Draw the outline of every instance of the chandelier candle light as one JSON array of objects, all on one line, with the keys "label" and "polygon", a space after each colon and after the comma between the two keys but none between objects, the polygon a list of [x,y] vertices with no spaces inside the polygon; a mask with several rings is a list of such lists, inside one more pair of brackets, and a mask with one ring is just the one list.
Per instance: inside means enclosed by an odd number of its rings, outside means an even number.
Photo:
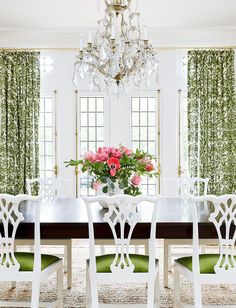
[{"label": "chandelier candle light", "polygon": [[89,88],[101,90],[104,83],[108,92],[114,94],[121,95],[128,92],[131,87],[139,88],[144,80],[145,87],[150,87],[153,79],[153,74],[157,79],[158,65],[157,55],[154,50],[148,39],[147,28],[140,25],[140,14],[137,8],[132,12],[131,0],[105,0],[105,15],[104,19],[98,21],[98,28],[93,41],[91,30],[89,36],[89,40],[86,47],[82,48],[82,41],[80,41],[80,48],[75,65],[74,76],[73,80],[75,85],[78,86],[78,77],[82,79],[87,75],[89,82]]}]

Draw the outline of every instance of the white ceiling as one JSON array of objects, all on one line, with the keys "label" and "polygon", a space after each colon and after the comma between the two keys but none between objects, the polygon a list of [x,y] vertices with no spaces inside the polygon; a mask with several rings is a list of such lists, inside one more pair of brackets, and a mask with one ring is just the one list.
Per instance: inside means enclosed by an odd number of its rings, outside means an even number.
[{"label": "white ceiling", "polygon": [[[69,41],[69,35],[73,36],[77,38],[79,33],[86,31],[91,27],[95,28],[97,20],[103,16],[104,0],[100,0],[101,4],[100,10],[97,9],[97,0],[0,0],[0,44],[11,45],[10,39],[14,33],[18,33],[16,40],[23,42],[23,34],[40,32],[42,37],[42,32],[57,35],[62,32]],[[227,35],[236,33],[236,0],[139,0],[140,9],[143,22],[149,27],[149,31],[155,36],[155,33],[164,32],[172,32],[176,34],[176,31],[224,31]],[[232,44],[232,34],[230,38]],[[67,37],[65,33],[69,33]],[[35,44],[35,41],[31,41]]]},{"label": "white ceiling", "polygon": [[[68,30],[82,28],[87,28],[92,25],[96,26],[96,20],[103,15],[103,0],[100,1],[102,5],[100,11],[97,10],[97,0],[0,0],[0,29],[11,29],[13,30],[21,28],[28,30],[38,29],[45,30],[51,29]],[[141,12],[143,18],[145,22],[149,27],[166,28],[174,28],[178,27],[185,28],[236,28],[236,0],[139,0]]]}]

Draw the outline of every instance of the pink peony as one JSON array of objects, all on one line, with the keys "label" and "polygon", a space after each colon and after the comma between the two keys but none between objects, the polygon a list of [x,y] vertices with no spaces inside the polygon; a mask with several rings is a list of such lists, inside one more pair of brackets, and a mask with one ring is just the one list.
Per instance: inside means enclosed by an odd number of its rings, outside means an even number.
[{"label": "pink peony", "polygon": [[141,177],[137,175],[133,176],[133,178],[131,180],[132,185],[135,186],[139,186],[141,183]]},{"label": "pink peony", "polygon": [[125,154],[129,156],[132,155],[133,151],[132,150],[127,148],[128,147],[122,146],[120,146],[120,151]]},{"label": "pink peony", "polygon": [[100,182],[99,181],[95,181],[93,184],[92,188],[96,191],[98,191],[100,184]]},{"label": "pink peony", "polygon": [[90,162],[94,162],[95,160],[95,156],[93,152],[91,151],[88,152],[84,154],[84,159],[90,161]]},{"label": "pink peony", "polygon": [[95,154],[95,161],[98,162],[102,162],[107,161],[107,160],[109,157],[109,148],[103,147],[99,147],[96,153]]},{"label": "pink peony", "polygon": [[122,154],[119,150],[120,149],[114,148],[112,148],[111,151],[111,155],[114,157],[119,158],[117,159],[121,158]]}]

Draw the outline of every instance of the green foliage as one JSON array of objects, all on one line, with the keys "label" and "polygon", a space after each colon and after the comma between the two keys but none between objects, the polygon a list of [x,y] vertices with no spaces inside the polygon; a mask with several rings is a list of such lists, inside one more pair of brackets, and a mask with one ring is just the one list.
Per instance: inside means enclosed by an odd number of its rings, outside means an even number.
[{"label": "green foliage", "polygon": [[[102,160],[100,158],[96,159],[96,154],[90,153],[92,156],[79,161],[72,160],[65,162],[67,167],[70,166],[80,166],[82,172],[87,172],[94,177],[92,183],[92,187],[95,182],[105,185],[102,190],[105,194],[115,189],[115,183],[118,183],[119,188],[124,190],[124,193],[135,196],[141,194],[139,185],[133,182],[132,179],[135,176],[145,176],[150,177],[157,176],[157,172],[154,170],[148,171],[146,168],[147,164],[152,164],[156,159],[155,157],[147,153],[142,150],[137,150],[134,152],[130,152],[126,153],[121,146],[119,149],[107,148],[100,148],[98,154],[104,150],[106,155],[105,156],[106,158]],[[111,159],[114,160],[112,149],[119,152],[118,158],[119,157],[118,161],[120,166],[116,168],[113,175],[108,163],[109,158],[113,158]],[[110,151],[108,155],[106,151],[109,149]]]}]

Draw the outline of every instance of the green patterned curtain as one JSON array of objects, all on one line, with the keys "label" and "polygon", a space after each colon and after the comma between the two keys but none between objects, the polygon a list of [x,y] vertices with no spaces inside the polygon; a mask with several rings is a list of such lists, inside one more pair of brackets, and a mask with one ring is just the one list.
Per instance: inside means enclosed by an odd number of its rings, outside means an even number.
[{"label": "green patterned curtain", "polygon": [[0,193],[8,193],[13,194],[26,193],[26,178],[34,178],[39,176],[38,135],[39,105],[40,99],[40,67],[39,63],[40,57],[40,53],[30,52],[13,51],[5,52],[0,52]]},{"label": "green patterned curtain", "polygon": [[232,193],[236,191],[236,108],[235,85],[234,58],[234,50],[195,50],[188,52],[188,113],[189,145],[189,158],[190,172],[191,176],[199,176],[205,178],[209,177],[209,189],[208,193],[219,195],[228,193]]}]

